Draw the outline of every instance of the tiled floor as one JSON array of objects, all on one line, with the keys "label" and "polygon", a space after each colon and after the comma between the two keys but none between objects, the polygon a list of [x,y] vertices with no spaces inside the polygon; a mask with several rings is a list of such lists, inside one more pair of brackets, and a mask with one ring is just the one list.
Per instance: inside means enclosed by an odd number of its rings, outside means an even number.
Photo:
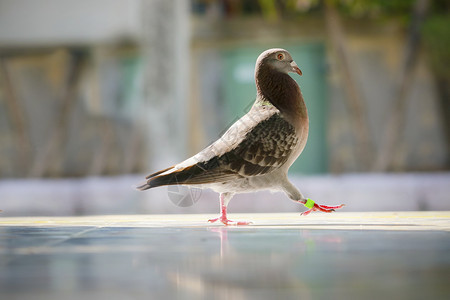
[{"label": "tiled floor", "polygon": [[303,218],[296,214],[260,214],[230,215],[238,219],[244,218],[254,221],[254,226],[228,227],[205,223],[210,216],[194,215],[105,216],[65,218],[0,218],[0,299],[9,299],[263,299],[450,299],[450,212],[366,213],[315,214]]}]

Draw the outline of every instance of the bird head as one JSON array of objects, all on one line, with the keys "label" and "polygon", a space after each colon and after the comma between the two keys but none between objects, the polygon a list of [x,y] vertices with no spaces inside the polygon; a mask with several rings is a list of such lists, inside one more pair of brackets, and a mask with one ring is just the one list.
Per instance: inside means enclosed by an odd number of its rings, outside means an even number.
[{"label": "bird head", "polygon": [[286,73],[293,72],[299,74],[301,77],[302,72],[288,51],[284,49],[278,48],[270,49],[265,51],[258,57],[256,65],[259,66],[266,65],[273,69],[282,73]]}]

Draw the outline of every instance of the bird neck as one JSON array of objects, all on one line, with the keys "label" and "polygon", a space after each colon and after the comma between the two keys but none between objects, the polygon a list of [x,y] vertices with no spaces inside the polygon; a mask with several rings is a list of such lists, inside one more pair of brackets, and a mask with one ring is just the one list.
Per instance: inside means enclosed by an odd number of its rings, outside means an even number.
[{"label": "bird neck", "polygon": [[268,101],[272,104],[284,115],[295,120],[307,120],[308,118],[307,110],[300,88],[296,82],[287,74],[279,72],[275,72],[272,70],[266,70],[269,68],[262,68],[256,73],[255,77],[257,89],[257,96],[264,101]]}]

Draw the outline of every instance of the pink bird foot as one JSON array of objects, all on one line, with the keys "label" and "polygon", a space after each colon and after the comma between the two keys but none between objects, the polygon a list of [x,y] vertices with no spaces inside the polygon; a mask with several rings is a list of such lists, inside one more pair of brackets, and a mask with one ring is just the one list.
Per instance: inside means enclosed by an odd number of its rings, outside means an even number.
[{"label": "pink bird foot", "polygon": [[213,223],[217,221],[223,222],[222,223],[227,226],[230,225],[248,225],[252,224],[252,222],[244,221],[233,221],[228,219],[227,216],[227,207],[228,203],[232,196],[232,195],[225,193],[221,193],[220,196],[221,213],[220,217],[212,219],[209,219],[208,222]]},{"label": "pink bird foot", "polygon": [[345,206],[345,204],[337,205],[339,206],[334,206],[320,205],[316,203],[312,200],[308,198],[304,203],[302,202],[309,210],[306,211],[300,214],[303,216],[306,216],[312,212],[315,211],[319,211],[327,213],[329,213],[333,212],[337,209],[339,209]]},{"label": "pink bird foot", "polygon": [[230,220],[227,218],[223,216],[220,217],[212,219],[209,219],[208,222],[213,223],[217,221],[219,221],[223,223],[223,224],[228,226],[231,225],[233,226],[234,224],[235,226],[242,225],[248,225],[252,224],[252,222],[246,221],[234,221]]}]

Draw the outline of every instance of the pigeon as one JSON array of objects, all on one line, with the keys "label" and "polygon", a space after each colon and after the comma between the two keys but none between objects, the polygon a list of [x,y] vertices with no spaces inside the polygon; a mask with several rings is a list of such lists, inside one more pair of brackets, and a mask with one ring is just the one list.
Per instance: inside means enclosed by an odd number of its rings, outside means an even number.
[{"label": "pigeon", "polygon": [[216,141],[197,154],[175,165],[146,176],[146,181],[136,187],[141,191],[160,186],[173,185],[194,185],[200,188],[209,188],[219,193],[221,212],[220,216],[207,221],[212,222],[219,221],[226,225],[250,225],[249,221],[232,221],[227,218],[227,207],[234,194],[265,190],[285,192],[290,199],[304,205],[309,209],[301,214],[306,216],[313,211],[319,211],[329,213],[345,205],[332,206],[320,205],[303,195],[288,179],[287,174],[290,167],[302,152],[306,144],[309,130],[309,121],[306,106],[299,86],[296,82],[288,73],[293,72],[301,76],[302,72],[288,51],[280,48],[274,48],[262,52],[257,59],[255,70],[255,80],[257,91],[256,99],[249,112],[236,122]]}]

